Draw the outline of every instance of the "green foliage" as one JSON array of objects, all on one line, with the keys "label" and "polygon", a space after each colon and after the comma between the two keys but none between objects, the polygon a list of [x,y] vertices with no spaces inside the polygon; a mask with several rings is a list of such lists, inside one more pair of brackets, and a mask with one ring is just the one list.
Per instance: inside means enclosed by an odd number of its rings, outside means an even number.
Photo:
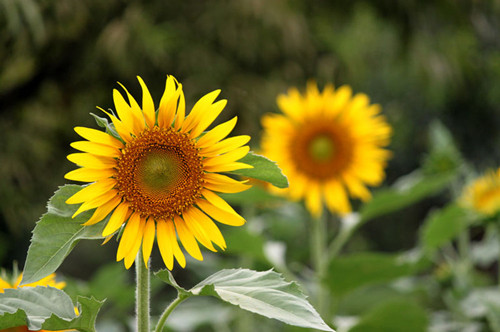
[{"label": "green foliage", "polygon": [[325,324],[314,308],[310,305],[305,296],[295,282],[286,282],[281,275],[273,271],[259,272],[246,269],[231,269],[218,271],[196,285],[188,291],[177,284],[169,271],[164,270],[155,274],[163,280],[176,288],[181,296],[212,296],[245,310],[278,320],[291,325],[327,331],[333,331],[329,326]]},{"label": "green foliage", "polygon": [[393,300],[383,302],[379,305],[361,317],[360,321],[355,326],[348,331],[351,332],[395,332],[399,331],[412,332],[424,332],[428,330],[427,327],[429,319],[425,310],[411,300]]},{"label": "green foliage", "polygon": [[31,283],[39,280],[54,272],[61,265],[63,261],[80,239],[102,239],[101,234],[106,222],[102,222],[91,226],[82,226],[82,223],[88,220],[92,213],[88,211],[80,214],[73,219],[72,216],[78,208],[78,205],[70,205],[65,203],[66,200],[81,189],[81,186],[73,185],[67,185],[60,188],[49,201],[47,208],[47,213],[43,215],[33,231],[31,244],[28,253],[23,274],[23,284]]},{"label": "green foliage", "polygon": [[347,255],[333,259],[330,263],[328,269],[328,273],[325,281],[332,292],[337,296],[341,296],[359,287],[375,283],[388,282],[400,277],[407,276],[417,271],[418,266],[414,262],[409,262],[401,255],[387,254],[369,252]]},{"label": "green foliage", "polygon": [[6,289],[0,296],[0,301],[2,304],[0,308],[0,329],[5,329],[20,326],[26,326],[31,330],[47,329],[51,330],[68,329],[76,329],[83,332],[95,332],[95,321],[99,310],[103,303],[92,298],[79,297],[76,307],[78,308],[78,314],[75,313],[75,307],[68,295],[61,290],[51,287],[39,287],[28,287],[13,289]]},{"label": "green foliage", "polygon": [[469,225],[468,211],[460,206],[452,204],[444,208],[444,209],[432,212],[425,222],[422,229],[421,236],[421,241],[424,248],[428,250],[433,251],[452,240],[462,231],[466,229]]},{"label": "green foliage", "polygon": [[457,174],[454,171],[434,174],[424,174],[418,170],[406,176],[401,178],[390,188],[377,190],[374,194],[372,199],[361,207],[360,211],[361,217],[364,222],[376,217],[399,210],[417,202],[429,196],[434,195],[445,189],[456,177]]},{"label": "green foliage", "polygon": [[273,185],[279,188],[284,188],[288,187],[288,181],[286,177],[279,168],[276,163],[263,156],[257,154],[250,152],[239,161],[253,166],[253,168],[237,170],[232,172],[233,173],[247,177],[271,183]]}]

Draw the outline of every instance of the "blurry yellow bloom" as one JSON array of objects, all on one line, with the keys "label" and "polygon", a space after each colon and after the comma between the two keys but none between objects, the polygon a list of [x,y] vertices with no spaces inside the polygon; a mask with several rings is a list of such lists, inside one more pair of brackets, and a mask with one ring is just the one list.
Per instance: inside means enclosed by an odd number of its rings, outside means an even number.
[{"label": "blurry yellow bloom", "polygon": [[314,217],[322,214],[323,202],[332,213],[344,214],[352,211],[348,196],[366,201],[372,196],[365,185],[375,186],[380,184],[385,176],[384,170],[391,153],[383,148],[389,144],[392,130],[380,113],[381,109],[379,105],[369,104],[369,98],[364,94],[353,95],[350,86],[343,86],[334,91],[333,85],[327,85],[321,94],[315,83],[309,83],[304,96],[295,88],[289,89],[288,94],[278,96],[277,103],[284,114],[268,114],[261,119],[264,130],[262,141],[263,154],[276,161],[288,178],[290,186],[286,189],[272,189],[294,200],[304,199],[307,208]]},{"label": "blurry yellow bloom", "polygon": [[199,260],[203,259],[198,242],[210,250],[216,251],[213,243],[223,250],[226,246],[225,240],[213,220],[233,226],[242,226],[246,221],[214,192],[231,193],[243,191],[250,186],[220,173],[253,167],[237,161],[248,153],[249,136],[226,137],[233,129],[237,121],[236,117],[205,132],[225,107],[226,100],[215,101],[221,90],[216,90],[202,97],[194,106],[189,114],[185,117],[185,101],[182,87],[173,76],[168,76],[165,89],[157,111],[149,91],[142,79],[138,77],[142,90],[142,108],[123,86],[128,102],[118,90],[112,91],[117,117],[106,112],[112,121],[119,138],[95,129],[76,127],[75,131],[86,140],[72,143],[71,146],[83,152],[68,155],[68,159],[81,167],[66,174],[66,179],[92,183],[67,200],[68,204],[82,204],[74,216],[84,211],[94,209],[93,215],[84,225],[96,224],[110,215],[102,235],[108,239],[124,227],[117,253],[117,261],[124,259],[125,267],[129,268],[133,263],[141,246],[146,266],[151,253],[155,237],[164,262],[168,269],[173,269],[174,257],[181,266],[185,266],[185,257],[179,246],[177,237],[190,255]]},{"label": "blurry yellow bloom", "polygon": [[[13,289],[21,287],[25,287],[48,286],[53,287],[61,289],[65,286],[65,282],[56,282],[55,278],[55,274],[51,274],[48,276],[36,282],[27,284],[20,286],[22,278],[22,273],[17,278],[13,284],[12,284],[7,281],[0,278],[0,293],[4,293],[4,289]],[[31,332],[26,325],[12,328],[0,330],[0,332]],[[44,331],[49,332],[46,330],[38,330],[44,332]],[[68,329],[64,331],[69,331]]]},{"label": "blurry yellow bloom", "polygon": [[470,184],[464,189],[461,199],[463,205],[485,215],[492,215],[500,211],[500,168],[495,171],[490,171]]}]

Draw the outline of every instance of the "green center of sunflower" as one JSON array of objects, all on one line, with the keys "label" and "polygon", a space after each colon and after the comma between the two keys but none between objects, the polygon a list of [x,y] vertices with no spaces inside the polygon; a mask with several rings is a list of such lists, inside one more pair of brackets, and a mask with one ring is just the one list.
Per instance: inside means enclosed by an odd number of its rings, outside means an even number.
[{"label": "green center of sunflower", "polygon": [[321,135],[316,137],[310,142],[309,149],[310,154],[313,159],[319,162],[325,162],[329,160],[334,156],[335,152],[335,145],[331,137],[325,135]]},{"label": "green center of sunflower", "polygon": [[145,218],[152,217],[156,219],[168,219],[181,214],[187,209],[192,206],[201,195],[204,183],[204,173],[202,159],[194,142],[184,133],[175,131],[171,128],[160,128],[156,126],[150,129],[145,129],[142,133],[126,146],[117,162],[116,183],[116,188],[124,201],[128,203],[131,209],[139,213]]},{"label": "green center of sunflower", "polygon": [[159,150],[153,151],[146,155],[141,161],[138,168],[138,179],[145,189],[154,192],[169,190],[175,184],[179,177],[180,172],[179,167],[179,161],[175,154],[170,153]]}]

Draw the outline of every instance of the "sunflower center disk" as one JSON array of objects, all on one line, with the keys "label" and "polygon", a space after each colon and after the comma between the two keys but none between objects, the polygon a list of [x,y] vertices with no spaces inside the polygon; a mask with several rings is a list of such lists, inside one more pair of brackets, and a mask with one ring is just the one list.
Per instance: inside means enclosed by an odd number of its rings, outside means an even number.
[{"label": "sunflower center disk", "polygon": [[353,143],[348,129],[331,119],[321,119],[323,120],[308,123],[302,127],[291,141],[290,155],[299,171],[308,177],[322,181],[337,177],[348,167],[352,160],[353,156]]},{"label": "sunflower center disk", "polygon": [[329,160],[334,157],[335,151],[335,145],[332,139],[325,135],[321,135],[311,140],[309,147],[309,152],[312,158],[313,159],[319,162],[325,162]]},{"label": "sunflower center disk", "polygon": [[170,128],[153,127],[144,131],[124,148],[122,156],[118,160],[116,179],[118,192],[129,205],[131,209],[141,214],[144,218],[151,217],[158,219],[168,219],[181,214],[194,203],[200,197],[203,186],[203,165],[202,160],[195,145],[185,134],[177,132]]}]

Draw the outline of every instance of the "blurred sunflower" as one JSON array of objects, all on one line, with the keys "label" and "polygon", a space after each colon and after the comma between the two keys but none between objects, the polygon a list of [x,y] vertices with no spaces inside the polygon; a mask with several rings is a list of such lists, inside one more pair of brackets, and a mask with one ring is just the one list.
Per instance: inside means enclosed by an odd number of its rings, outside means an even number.
[{"label": "blurred sunflower", "polygon": [[[13,289],[21,287],[26,287],[47,286],[54,287],[60,289],[64,288],[65,284],[64,282],[56,282],[55,278],[55,274],[51,274],[48,276],[36,282],[27,284],[20,286],[22,278],[22,273],[12,283],[0,277],[0,293],[4,293],[4,289]],[[5,329],[0,330],[0,332],[31,332],[27,326],[21,326],[17,327]],[[46,330],[38,330],[41,332],[48,331]],[[69,329],[64,331],[70,331]]]},{"label": "blurred sunflower", "polygon": [[215,101],[221,90],[213,91],[200,99],[194,106],[189,114],[185,117],[185,100],[181,84],[168,75],[165,88],[157,113],[151,95],[142,79],[138,77],[142,90],[142,108],[124,87],[129,102],[116,90],[112,92],[118,118],[103,110],[110,118],[116,131],[114,135],[90,128],[76,127],[75,131],[87,141],[72,142],[71,146],[83,152],[68,155],[68,160],[82,167],[65,174],[67,179],[85,182],[92,182],[67,200],[68,204],[83,203],[74,215],[95,208],[93,215],[84,225],[91,225],[99,222],[110,215],[102,235],[108,239],[123,227],[117,254],[117,261],[123,260],[127,269],[132,265],[140,248],[147,266],[155,238],[167,269],[173,269],[174,257],[181,266],[185,266],[185,257],[178,244],[177,236],[187,252],[199,261],[203,259],[197,242],[216,252],[213,243],[223,250],[227,246],[220,231],[212,219],[224,224],[235,226],[243,225],[246,221],[214,192],[231,193],[243,191],[250,186],[219,173],[253,167],[237,161],[248,153],[249,148],[246,144],[251,137],[242,135],[225,139],[235,126],[237,117],[204,132],[226,106],[227,100]]},{"label": "blurred sunflower", "polygon": [[277,162],[289,180],[290,186],[286,189],[272,189],[295,200],[304,199],[307,209],[315,218],[321,215],[324,202],[329,210],[334,213],[344,214],[352,211],[348,196],[366,201],[372,196],[365,185],[375,186],[380,184],[385,176],[384,169],[392,153],[382,148],[389,144],[392,129],[380,113],[381,109],[379,105],[369,103],[369,98],[364,94],[353,95],[350,86],[342,86],[335,91],[333,85],[327,85],[321,94],[316,84],[311,82],[307,86],[306,94],[302,96],[297,89],[291,88],[286,95],[279,95],[277,99],[278,106],[284,114],[268,114],[261,119],[264,130],[261,144],[264,155]]},{"label": "blurred sunflower", "polygon": [[498,168],[496,172],[492,170],[488,172],[471,183],[464,189],[461,199],[463,205],[485,215],[493,215],[500,212],[500,168]]}]

